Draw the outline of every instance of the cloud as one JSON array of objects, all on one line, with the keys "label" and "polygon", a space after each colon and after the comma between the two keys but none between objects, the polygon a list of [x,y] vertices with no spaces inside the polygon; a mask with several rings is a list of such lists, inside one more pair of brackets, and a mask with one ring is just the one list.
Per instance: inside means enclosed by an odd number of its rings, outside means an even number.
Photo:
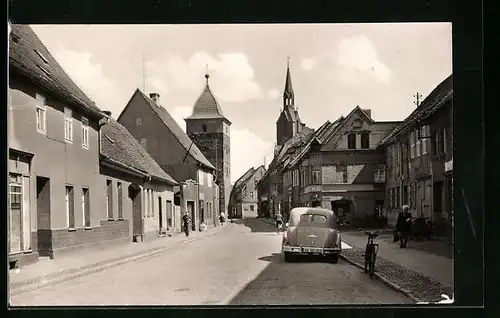
[{"label": "cloud", "polygon": [[280,94],[279,90],[277,89],[272,89],[268,90],[268,98],[273,100],[279,98]]},{"label": "cloud", "polygon": [[269,164],[273,156],[273,143],[265,140],[261,138],[251,131],[247,129],[239,129],[231,128],[231,182],[235,182],[240,177],[249,169],[252,167],[256,167],[264,164],[264,156],[265,158],[266,164]]},{"label": "cloud", "polygon": [[364,36],[356,36],[341,40],[337,48],[336,62],[340,69],[340,76],[344,77],[347,81],[354,83],[358,82],[362,75],[368,75],[380,82],[390,82],[391,73],[390,69],[379,60],[376,49],[368,38]]},{"label": "cloud", "polygon": [[317,63],[317,59],[315,58],[306,58],[301,61],[301,65],[304,70],[309,71],[313,69],[316,65]]},{"label": "cloud", "polygon": [[192,107],[180,106],[172,107],[168,107],[167,105],[166,109],[174,119],[177,122],[184,132],[186,131],[186,123],[184,119],[191,115],[192,111]]},{"label": "cloud", "polygon": [[176,89],[195,91],[199,91],[204,81],[204,75],[208,65],[208,71],[210,75],[209,83],[218,99],[222,101],[231,102],[243,102],[262,98],[264,94],[262,88],[254,79],[254,71],[246,55],[242,53],[231,53],[219,54],[215,57],[205,52],[201,51],[195,53],[186,59],[179,56],[173,55],[166,57],[165,61],[157,61],[155,64],[163,66],[152,71],[157,72],[156,77],[161,77],[172,87]]}]

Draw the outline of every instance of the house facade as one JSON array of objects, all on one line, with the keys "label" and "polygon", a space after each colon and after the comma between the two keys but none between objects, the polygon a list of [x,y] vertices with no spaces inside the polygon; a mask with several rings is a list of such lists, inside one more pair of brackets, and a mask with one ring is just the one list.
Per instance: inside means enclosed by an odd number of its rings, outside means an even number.
[{"label": "house facade", "polygon": [[101,138],[100,165],[101,184],[102,188],[101,192],[105,194],[105,199],[100,210],[102,214],[102,224],[120,224],[118,233],[129,240],[136,242],[140,242],[162,236],[168,233],[175,232],[174,187],[178,185],[176,181],[166,173],[161,168],[132,135],[125,128],[112,118],[108,112],[106,116],[106,122],[102,127],[100,132]]},{"label": "house facade", "polygon": [[223,115],[221,106],[210,89],[209,84],[209,75],[205,74],[206,83],[204,89],[194,105],[192,113],[188,118],[185,118],[186,124],[186,132],[203,154],[216,169],[215,176],[219,191],[217,195],[219,199],[216,208],[217,211],[226,211],[229,203],[230,191],[230,178],[231,174],[230,163],[230,130],[231,122]]},{"label": "house facade", "polygon": [[[111,225],[102,227],[100,213],[84,214],[82,200],[90,211],[99,211],[104,200],[104,195],[99,178],[99,140],[98,133],[101,120],[103,116],[99,108],[76,86],[29,26],[25,25],[12,25],[9,41],[8,135],[9,169],[8,212],[9,261],[12,267],[38,260],[39,255],[53,257],[55,252],[62,252],[89,241],[114,237],[113,233],[119,226]],[[84,231],[85,227],[92,227],[95,231]]]},{"label": "house facade", "polygon": [[453,88],[451,75],[433,90],[425,100],[397,127],[379,144],[385,153],[387,171],[386,184],[386,208],[389,213],[390,224],[395,224],[398,211],[402,205],[408,205],[413,216],[428,218],[440,226],[442,231],[450,231],[453,207],[452,197],[453,181],[453,116]]},{"label": "house facade", "polygon": [[217,202],[216,189],[214,180],[215,168],[203,154],[200,150],[175,121],[165,108],[161,106],[158,94],[152,93],[149,97],[137,89],[118,118],[118,122],[123,125],[160,166],[169,175],[181,185],[178,189],[180,197],[179,206],[181,214],[188,213],[192,218],[193,230],[197,230],[202,222],[211,227],[216,225],[217,213],[216,207]]},{"label": "house facade", "polygon": [[235,218],[254,218],[259,216],[259,205],[257,185],[266,171],[265,167],[263,165],[256,168],[252,167],[236,181],[233,187],[230,198],[230,217]]}]

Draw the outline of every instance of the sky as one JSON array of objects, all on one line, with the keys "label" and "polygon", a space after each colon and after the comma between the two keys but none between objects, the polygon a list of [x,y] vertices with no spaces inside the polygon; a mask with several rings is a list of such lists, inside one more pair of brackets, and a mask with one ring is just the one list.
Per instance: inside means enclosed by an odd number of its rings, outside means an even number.
[{"label": "sky", "polygon": [[205,84],[204,73],[210,73],[209,85],[231,123],[231,178],[234,183],[248,168],[271,162],[276,139],[276,122],[281,111],[287,61],[289,57],[296,106],[302,120],[308,127],[316,129],[327,120],[333,121],[342,115],[346,115],[357,105],[364,109],[371,109],[373,120],[390,121],[404,120],[415,108],[413,96],[418,92],[425,98],[439,83],[452,73],[452,23],[401,23],[397,24],[352,24],[228,25],[32,25],[33,29],[66,71],[85,93],[103,110],[109,110],[116,119],[137,87],[147,93],[160,93],[160,101],[185,131],[184,118],[188,117]]}]

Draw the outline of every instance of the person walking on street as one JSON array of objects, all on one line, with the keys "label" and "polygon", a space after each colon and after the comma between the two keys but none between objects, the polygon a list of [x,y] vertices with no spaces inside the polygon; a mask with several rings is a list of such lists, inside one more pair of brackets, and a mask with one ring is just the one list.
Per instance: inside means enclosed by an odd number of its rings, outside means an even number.
[{"label": "person walking on street", "polygon": [[186,237],[189,237],[189,224],[191,223],[191,219],[187,213],[183,215],[183,229],[185,233]]},{"label": "person walking on street", "polygon": [[278,233],[279,233],[280,230],[282,226],[283,222],[283,218],[280,212],[278,212],[275,216],[276,225]]},{"label": "person walking on street", "polygon": [[409,208],[406,204],[402,207],[402,211],[398,217],[398,219],[397,223],[399,228],[398,230],[399,232],[400,248],[406,248],[408,237],[410,233],[410,227],[411,215],[409,212]]},{"label": "person walking on street", "polygon": [[221,224],[223,224],[225,221],[225,215],[223,211],[220,213],[219,219]]}]

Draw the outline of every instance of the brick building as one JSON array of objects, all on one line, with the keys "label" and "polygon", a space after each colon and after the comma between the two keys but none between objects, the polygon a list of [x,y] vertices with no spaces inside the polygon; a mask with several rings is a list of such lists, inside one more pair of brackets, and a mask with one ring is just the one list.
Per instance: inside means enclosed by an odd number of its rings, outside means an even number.
[{"label": "brick building", "polygon": [[216,191],[214,180],[215,168],[196,145],[180,127],[164,107],[160,105],[160,95],[152,92],[149,97],[137,89],[118,118],[118,122],[123,125],[142,146],[158,163],[162,169],[181,184],[177,189],[181,213],[188,213],[191,217],[193,230],[199,229],[199,224],[204,223],[208,226],[217,225],[218,209]]},{"label": "brick building", "polygon": [[231,191],[229,207],[229,216],[232,218],[243,218],[256,217],[259,215],[258,208],[259,210],[257,187],[258,183],[266,171],[265,167],[263,165],[256,168],[252,167],[236,181]]},{"label": "brick building", "polygon": [[230,191],[230,177],[231,173],[230,166],[230,130],[231,122],[223,115],[221,106],[210,89],[208,81],[209,75],[205,74],[206,84],[201,94],[194,105],[192,113],[188,118],[185,118],[186,124],[186,132],[203,154],[216,169],[216,182],[219,188],[219,203],[218,210],[223,211],[227,211],[227,207],[229,203]]},{"label": "brick building", "polygon": [[380,147],[385,153],[387,171],[386,184],[386,208],[389,213],[390,224],[395,224],[398,210],[402,205],[408,204],[413,217],[425,217],[434,221],[445,230],[450,228],[453,208],[452,196],[453,180],[453,108],[453,81],[451,75],[437,86],[408,117],[385,138],[381,142]]}]

